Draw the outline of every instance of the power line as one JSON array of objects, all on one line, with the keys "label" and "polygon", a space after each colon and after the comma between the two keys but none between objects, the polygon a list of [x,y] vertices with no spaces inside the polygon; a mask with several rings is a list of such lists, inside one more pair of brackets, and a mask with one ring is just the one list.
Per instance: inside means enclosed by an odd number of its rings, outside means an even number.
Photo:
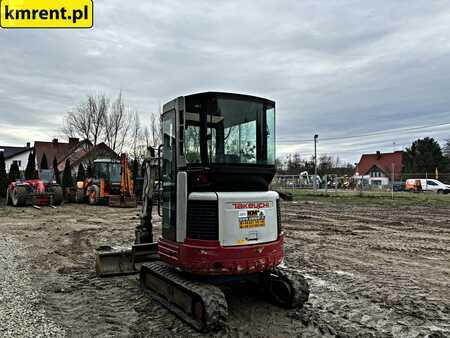
[{"label": "power line", "polygon": [[[348,139],[356,138],[360,137],[373,136],[382,135],[397,132],[405,132],[418,130],[422,129],[437,128],[437,127],[450,126],[450,122],[445,122],[447,123],[443,123],[432,125],[426,125],[407,128],[400,128],[381,131],[377,131],[368,133],[349,136],[323,138],[321,138],[320,141],[332,141]],[[277,142],[284,143],[303,143],[314,142],[314,139],[278,139]]]}]

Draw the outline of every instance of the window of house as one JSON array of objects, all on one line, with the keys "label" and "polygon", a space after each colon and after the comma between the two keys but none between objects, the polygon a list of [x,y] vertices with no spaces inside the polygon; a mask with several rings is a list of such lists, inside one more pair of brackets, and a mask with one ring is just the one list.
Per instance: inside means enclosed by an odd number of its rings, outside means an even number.
[{"label": "window of house", "polygon": [[14,160],[13,163],[17,164],[18,167],[21,167],[21,160]]},{"label": "window of house", "polygon": [[379,171],[373,170],[375,171],[371,171],[371,177],[381,177],[381,173]]}]

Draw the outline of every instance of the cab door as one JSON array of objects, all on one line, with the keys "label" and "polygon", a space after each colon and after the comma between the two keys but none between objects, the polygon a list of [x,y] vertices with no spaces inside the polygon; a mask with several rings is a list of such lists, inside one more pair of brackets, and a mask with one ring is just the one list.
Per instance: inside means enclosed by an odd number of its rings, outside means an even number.
[{"label": "cab door", "polygon": [[175,110],[173,109],[163,114],[162,119],[163,142],[162,163],[162,169],[163,203],[162,207],[163,211],[162,224],[162,237],[167,240],[176,241],[176,159],[176,147]]}]

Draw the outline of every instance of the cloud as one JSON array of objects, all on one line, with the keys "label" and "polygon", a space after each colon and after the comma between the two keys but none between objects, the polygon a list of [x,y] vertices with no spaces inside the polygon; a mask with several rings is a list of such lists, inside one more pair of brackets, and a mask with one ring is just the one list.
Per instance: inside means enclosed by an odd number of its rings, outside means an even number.
[{"label": "cloud", "polygon": [[[308,139],[318,132],[322,138],[355,135],[376,131],[450,121],[450,20],[450,6],[447,1],[371,2],[349,1],[324,2],[312,1],[262,1],[254,2],[232,1],[221,2],[203,1],[147,1],[132,4],[110,0],[95,3],[95,22],[93,30],[0,30],[0,59],[3,69],[0,73],[0,124],[13,127],[0,135],[0,144],[22,144],[29,140],[56,135],[65,112],[71,110],[90,92],[104,92],[114,96],[122,89],[128,102],[139,110],[143,123],[150,112],[158,112],[160,104],[179,95],[208,90],[217,90],[250,93],[276,100],[278,113],[278,135],[280,139]],[[392,142],[408,145],[421,133],[395,133],[374,138],[346,139],[320,144],[319,152],[342,153],[341,157],[354,163],[362,151],[392,150]],[[279,142],[279,154],[292,151],[311,153],[309,144],[289,144]],[[450,136],[450,132],[438,128],[425,130],[426,134],[442,140]]]}]

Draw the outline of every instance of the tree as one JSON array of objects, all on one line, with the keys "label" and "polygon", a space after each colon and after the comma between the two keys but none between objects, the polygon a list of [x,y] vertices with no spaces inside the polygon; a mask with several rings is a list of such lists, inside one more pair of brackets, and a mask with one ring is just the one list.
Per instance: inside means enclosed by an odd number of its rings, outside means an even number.
[{"label": "tree", "polygon": [[404,173],[413,173],[417,175],[425,175],[425,173],[434,173],[437,168],[440,171],[445,170],[448,164],[448,160],[443,155],[442,150],[438,142],[436,142],[433,138],[426,137],[426,138],[417,140],[413,142],[411,147],[406,149],[404,153]]},{"label": "tree", "polygon": [[36,179],[38,176],[36,170],[36,165],[35,156],[34,152],[30,152],[28,158],[27,165],[25,171],[25,179],[29,180],[32,179]]},{"label": "tree", "polygon": [[0,197],[5,197],[6,195],[8,180],[7,174],[6,172],[6,168],[4,154],[3,152],[0,152]]},{"label": "tree", "polygon": [[[133,138],[131,131],[133,122],[133,115],[129,112],[123,99],[122,92],[120,92],[117,98],[111,105],[109,98],[103,94],[95,96],[91,94],[87,96],[87,100],[79,105],[75,111],[66,113],[62,129],[63,133],[70,137],[76,136],[88,140],[95,146],[101,142],[105,142],[111,149],[120,154],[125,147],[132,146]],[[136,125],[140,134],[140,125],[138,119]]]},{"label": "tree", "polygon": [[63,133],[69,136],[77,136],[90,141],[95,146],[100,140],[105,130],[105,116],[107,115],[109,103],[109,99],[103,94],[97,96],[91,95],[87,95],[87,100],[79,105],[76,111],[67,113],[64,119],[63,127],[62,129]]},{"label": "tree", "polygon": [[68,158],[65,163],[65,165],[63,173],[62,184],[63,188],[68,188],[73,187],[74,184],[73,179],[71,172],[70,160]]},{"label": "tree", "polygon": [[448,140],[447,140],[445,145],[443,151],[444,156],[448,158],[449,160],[450,158],[450,139]]},{"label": "tree", "polygon": [[55,155],[53,162],[53,168],[55,179],[57,183],[57,184],[61,184],[60,175],[58,167],[58,165],[57,160]]},{"label": "tree", "polygon": [[78,168],[77,175],[77,181],[84,181],[86,178],[85,170],[83,165],[81,164],[83,163],[80,163]]},{"label": "tree", "polygon": [[118,153],[121,153],[126,143],[127,138],[131,128],[132,122],[132,116],[125,107],[125,103],[122,96],[122,92],[120,92],[117,98],[111,106],[109,113],[104,116],[105,134],[105,140],[107,145],[114,151]]},{"label": "tree", "polygon": [[40,165],[40,169],[48,169],[48,163],[47,158],[45,153],[43,153],[43,154]]},{"label": "tree", "polygon": [[11,164],[8,176],[8,184],[15,181],[20,178],[20,171],[18,165],[16,161],[12,161],[14,162]]},{"label": "tree", "polygon": [[135,160],[138,156],[142,155],[142,149],[140,141],[142,138],[142,133],[139,116],[137,112],[134,112],[133,116],[132,125],[131,135],[132,137],[132,147],[133,157]]},{"label": "tree", "polygon": [[[160,145],[162,141],[161,128],[161,119],[159,115],[151,112],[150,117],[149,126],[145,126],[142,133],[147,147],[151,146],[157,149],[159,145]],[[185,131],[190,132],[197,130],[195,128],[191,128]],[[196,141],[195,135],[191,139]]]},{"label": "tree", "polygon": [[319,157],[318,169],[318,174],[321,175],[331,174],[333,170],[333,160],[331,156],[325,155],[323,155]]}]

